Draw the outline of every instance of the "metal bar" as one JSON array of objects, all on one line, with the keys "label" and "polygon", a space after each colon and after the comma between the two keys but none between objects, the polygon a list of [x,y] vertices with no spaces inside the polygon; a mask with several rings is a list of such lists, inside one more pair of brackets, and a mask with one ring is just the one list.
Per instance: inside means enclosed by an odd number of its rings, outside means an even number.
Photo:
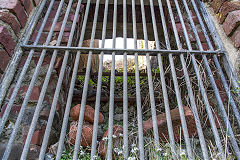
[{"label": "metal bar", "polygon": [[[128,84],[127,75],[127,54],[125,51],[124,55],[123,64],[123,142],[124,142],[123,146],[124,158],[127,159],[128,157],[128,87],[127,82]],[[126,1],[128,0],[123,0],[123,36],[124,40],[123,45],[124,43],[124,49],[127,49],[127,3]]]},{"label": "metal bar", "polygon": [[[193,0],[191,1],[194,9],[197,16],[205,37],[207,42],[210,49],[211,50],[213,50],[214,49],[212,45],[206,29],[202,20],[200,14],[194,1]],[[209,117],[211,125],[211,126],[215,126],[213,127],[212,128],[215,138],[216,142],[216,143],[218,147],[219,151],[221,154],[222,159],[226,159],[225,154],[224,156],[224,152],[222,148],[222,143],[221,145],[220,139],[218,133],[216,129],[216,126],[213,119],[213,117],[210,120],[210,114]],[[218,69],[220,73],[220,76],[224,75],[218,61],[216,56],[214,56],[214,59],[216,66]],[[225,81],[225,85],[227,84],[224,76],[222,81]],[[207,96],[206,95],[206,92],[205,95],[203,97]],[[209,104],[207,101],[208,105],[209,107]],[[202,84],[201,84],[202,86],[204,85]],[[212,120],[213,122],[211,122]],[[212,112],[211,113],[212,115]],[[212,125],[213,124],[215,125]]]},{"label": "metal bar", "polygon": [[[113,142],[112,138],[113,134],[113,125],[114,107],[114,102],[115,78],[115,52],[113,52],[112,55],[111,72],[110,87],[110,91],[109,108],[109,115],[108,132],[108,137],[107,154],[107,159],[110,160],[112,159]],[[114,0],[114,4],[113,21],[113,30],[112,37],[113,41],[112,44],[112,48],[115,48],[116,46],[116,38],[117,20],[117,6],[118,0]]]},{"label": "metal bar", "polygon": [[[57,55],[57,51],[55,50],[50,63],[45,80],[44,81],[38,102],[37,106],[35,110],[31,125],[29,129],[28,135],[26,140],[22,154],[21,159],[26,159],[31,140],[37,123],[38,117],[39,119],[39,114],[42,108],[42,103],[44,99],[48,84],[50,79],[54,64]],[[46,44],[49,44],[53,33],[54,31],[55,26],[60,15],[60,14],[64,1],[61,1],[58,8],[56,15],[53,21],[53,25],[52,25],[47,39]],[[36,69],[34,74],[38,74],[39,70],[44,59],[45,53],[46,55],[46,50],[44,50],[42,51],[42,55],[40,58],[37,65],[37,69]],[[63,31],[61,32],[60,33],[57,40],[57,45],[60,45],[63,34],[64,29],[65,28],[65,24],[63,24],[61,28]],[[31,84],[34,85],[36,79],[32,79]],[[70,13],[66,13],[66,15],[68,14]],[[38,72],[37,70],[38,68]],[[37,76],[36,77],[37,79]]]},{"label": "metal bar", "polygon": [[[153,83],[151,71],[150,58],[149,54],[147,52],[146,55],[146,63],[147,67],[148,81],[149,88],[150,100],[151,108],[152,118],[153,128],[155,144],[157,149],[160,148],[160,145],[158,132],[158,128],[156,114],[156,109],[154,96]],[[145,12],[144,5],[144,1],[142,0],[140,0],[141,8],[142,21],[143,25],[145,48],[148,49],[148,38],[146,22]]]},{"label": "metal bar", "polygon": [[[1,120],[0,127],[0,136],[2,132],[8,117],[15,100],[20,87],[26,73],[32,58],[33,54],[34,54],[34,50],[32,48],[27,59],[22,70],[16,85],[15,86],[12,94],[5,111],[4,110],[4,114]],[[34,44],[37,44],[39,40],[40,36],[42,32],[47,19],[51,9],[54,2],[54,0],[50,5],[46,14],[44,18],[44,20],[40,28],[35,41]],[[2,84],[0,85],[4,85],[6,84]],[[45,2],[44,0],[43,5]],[[2,94],[2,89],[1,92]],[[2,103],[1,101],[0,104]]]},{"label": "metal bar", "polygon": [[[0,106],[2,106],[3,101],[9,87],[15,74],[18,64],[22,56],[23,50],[22,52],[21,46],[18,45],[17,48],[18,48],[13,56],[11,61],[5,72],[5,74],[3,78],[2,77],[2,82],[0,82]],[[35,13],[34,13],[30,22],[28,26],[25,31],[26,35],[27,36],[23,37],[22,43],[25,44],[26,44],[29,39],[32,32],[34,28],[37,23],[38,22],[34,20],[37,19],[38,19],[45,5],[47,0],[43,0],[40,5],[39,8],[37,8]],[[19,77],[18,81],[21,83],[29,65],[31,58],[29,57],[26,61]],[[18,89],[17,83],[15,87],[17,89],[14,91],[18,92],[19,88]],[[1,131],[0,129],[0,133],[1,135]],[[16,97],[12,98],[15,99],[15,98]]]},{"label": "metal bar", "polygon": [[[62,50],[68,50],[73,52],[74,53],[78,51],[84,52],[81,54],[87,54],[88,51],[92,51],[95,54],[99,54],[102,52],[104,52],[106,54],[111,54],[112,52],[116,52],[116,55],[123,55],[124,52],[128,53],[128,55],[134,55],[134,53],[138,52],[139,55],[146,55],[146,53],[148,53],[152,55],[157,55],[157,53],[168,54],[170,53],[174,55],[174,54],[178,55],[182,53],[188,54],[192,53],[201,54],[211,55],[215,54],[220,55],[224,55],[224,52],[219,50],[220,51],[207,51],[191,50],[193,51],[185,50],[167,50],[163,49],[159,50],[137,49],[122,49],[104,48],[98,48],[80,47],[75,47],[57,46],[50,46],[32,45],[22,45],[21,47],[28,49],[29,48],[37,49],[42,50],[40,49],[55,50],[55,49]],[[153,54],[154,53],[156,54]]]},{"label": "metal bar", "polygon": [[[181,121],[184,137],[186,145],[188,156],[191,159],[193,159],[194,155],[193,157],[192,149],[190,143],[189,136],[186,123],[185,116],[184,114],[182,102],[177,79],[173,59],[170,54],[169,60],[170,60],[172,74],[174,85],[175,90],[177,98],[178,108],[179,106],[179,112],[181,117]],[[182,47],[180,43],[180,42],[176,28],[175,22],[174,19],[172,10],[171,5],[169,0],[167,0],[167,5],[169,12],[169,13],[171,20],[174,31],[174,33],[177,44],[178,49],[180,49]],[[179,9],[179,6],[176,5],[176,8]],[[185,75],[187,74],[185,73],[184,73]],[[182,63],[183,64],[186,62]],[[183,67],[185,66],[184,64]]]},{"label": "metal bar", "polygon": [[[12,145],[14,141],[16,135],[19,128],[20,123],[21,123],[24,112],[29,99],[31,93],[34,86],[34,83],[37,77],[39,69],[41,65],[40,63],[38,66],[37,66],[30,84],[25,98],[22,106],[17,119],[15,123],[14,128],[11,135],[5,151],[3,157],[3,159],[7,159],[8,158],[12,148]],[[3,129],[5,124],[8,117],[8,115],[14,102],[19,89],[25,73],[27,72],[23,71],[22,71],[19,79],[16,86],[12,95],[6,110],[5,111],[2,121],[1,126],[1,133]],[[42,32],[47,19],[51,9],[54,2],[54,0],[50,5],[43,22],[41,26],[38,34],[36,39],[34,43],[37,44],[38,41]],[[34,53],[34,50],[31,50],[28,59],[27,57],[27,61],[24,66],[27,71],[27,69],[29,64]],[[50,42],[51,35],[49,35],[48,39],[49,39]],[[44,54],[42,54],[42,59],[44,58]],[[55,24],[52,25],[55,26]],[[47,43],[49,43],[48,40]],[[39,61],[41,61],[40,59]],[[22,75],[23,77],[21,77]]]},{"label": "metal bar", "polygon": [[[73,159],[74,160],[78,159],[78,153],[81,140],[81,138],[83,122],[84,115],[86,102],[88,88],[88,84],[90,75],[91,66],[92,56],[92,52],[89,52],[87,64],[86,73],[84,83],[83,93],[82,96],[81,106],[78,123],[78,127],[77,131],[75,144],[74,148]],[[95,9],[94,22],[92,30],[90,46],[91,47],[93,46],[95,34],[96,26],[96,22],[98,15],[98,10],[99,4]],[[85,33],[86,26],[89,12],[90,4],[91,0],[88,0],[86,8],[86,11],[84,17],[84,27],[81,29],[84,29],[84,33]],[[80,40],[81,39],[82,40],[81,44],[81,46],[84,38],[84,35],[82,32]]]},{"label": "metal bar", "polygon": [[[136,94],[137,112],[138,129],[138,133],[139,151],[139,156],[140,160],[144,160],[145,159],[144,152],[143,132],[143,125],[142,114],[141,99],[140,82],[139,73],[138,58],[138,54],[136,51],[135,56],[135,72],[136,90]],[[137,34],[136,21],[135,0],[132,0],[132,13],[133,29],[134,47],[136,50],[137,48]]]},{"label": "metal bar", "polygon": [[[56,88],[50,112],[47,125],[44,136],[40,153],[39,158],[40,159],[44,159],[45,154],[47,146],[50,133],[54,117],[56,109],[56,107],[60,91],[64,75],[68,59],[69,53],[68,49],[66,52],[65,50],[65,54],[60,72],[60,73]],[[79,13],[80,8],[80,4],[79,4],[74,16],[73,24],[72,25],[70,35],[67,46],[71,46],[72,44],[73,36],[75,31],[77,20]],[[70,0],[68,6],[63,22],[63,24],[66,24],[70,11],[73,1],[74,0]],[[62,25],[61,31],[59,35],[60,36],[62,36],[64,31],[64,25]],[[57,45],[58,45],[61,43],[59,42]]]},{"label": "metal bar", "polygon": [[[94,156],[96,155],[97,141],[98,124],[99,120],[99,113],[100,107],[101,93],[103,69],[103,60],[104,54],[105,53],[101,52],[99,62],[100,60],[99,67],[98,77],[97,88],[96,98],[95,107],[94,121],[93,130],[92,144],[91,149],[91,160],[94,160]],[[105,42],[106,32],[107,22],[108,8],[109,0],[106,0],[105,3],[104,17],[103,24],[102,41],[101,48],[104,48]],[[107,101],[109,100],[107,97]]]},{"label": "metal bar", "polygon": [[[225,51],[224,45],[223,44],[215,27],[208,12],[205,7],[203,2],[199,1],[201,0],[196,0],[197,2],[204,19],[208,27],[216,45],[217,47],[224,51]],[[228,68],[225,70],[227,70],[227,74],[229,78],[232,82],[233,85],[235,89],[238,89],[239,87],[238,80],[235,69],[233,67],[229,59],[229,57],[227,53],[226,52],[224,57],[227,63],[228,64],[226,64]],[[238,92],[238,96],[240,96],[240,92]]]},{"label": "metal bar", "polygon": [[[227,115],[222,102],[217,88],[215,82],[209,65],[207,60],[206,56],[203,55],[203,61],[208,73],[210,80],[216,96],[218,103],[223,115],[225,124],[228,129],[229,135],[230,135],[230,139],[232,142],[232,144],[238,159],[240,158],[239,149],[234,135],[228,119],[227,116]],[[195,26],[188,8],[185,1],[183,0],[190,22],[191,26],[198,44],[200,50],[203,50],[202,45]],[[186,28],[183,28],[184,32],[186,33],[185,36],[187,43],[190,44],[190,43],[189,39],[187,35]],[[195,58],[193,54],[191,57],[193,62],[195,62]]]}]

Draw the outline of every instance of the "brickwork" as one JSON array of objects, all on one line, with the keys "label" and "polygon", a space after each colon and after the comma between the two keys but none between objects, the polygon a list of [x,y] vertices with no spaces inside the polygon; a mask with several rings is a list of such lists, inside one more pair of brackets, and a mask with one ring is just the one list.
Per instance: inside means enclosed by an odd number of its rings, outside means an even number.
[{"label": "brickwork", "polygon": [[14,51],[14,49],[18,41],[17,37],[19,36],[21,31],[25,26],[27,22],[27,20],[33,10],[39,2],[37,3],[33,1],[35,0],[1,0],[0,3],[0,51],[0,60],[1,58],[0,67],[0,71],[1,69],[0,75],[0,79],[1,79],[9,61],[10,61]]},{"label": "brickwork", "polygon": [[228,37],[232,40],[234,45],[236,48],[240,48],[240,7],[240,1],[230,0],[212,0],[214,1],[209,1],[210,5],[213,9],[218,18],[219,22],[219,24],[221,24],[224,31]]},{"label": "brickwork", "polygon": [[[0,3],[0,73],[0,81],[5,71],[14,54],[14,50],[18,42],[22,31],[35,8],[41,1],[39,0],[2,0]],[[58,55],[56,59],[49,83],[44,99],[41,105],[42,109],[39,114],[39,118],[31,142],[31,148],[39,148],[42,143],[53,100],[54,95],[63,61],[63,56]],[[50,56],[46,56],[40,68],[39,74],[29,98],[29,102],[26,107],[24,114],[16,139],[16,143],[20,143],[19,147],[20,151],[22,146],[26,140],[32,120],[39,98],[44,80],[48,70],[51,58]],[[38,62],[40,53],[39,52],[35,52],[31,60],[30,65],[19,90],[15,101],[9,115],[9,123],[5,124],[10,126],[3,130],[3,138],[1,140],[0,147],[6,144],[11,134],[11,130],[16,120],[21,108],[31,80]],[[65,104],[67,100],[67,96],[69,85],[69,75],[72,69],[72,65],[68,63],[66,67],[64,78],[62,84],[62,88],[57,102],[55,115],[49,140],[49,144],[54,144],[56,141],[61,128],[60,128],[63,117]],[[14,89],[19,76],[27,58],[28,54],[23,54],[23,55],[18,65],[15,77],[10,87],[5,100],[2,106],[0,106],[0,119],[3,116]],[[53,9],[48,19],[38,44],[45,43],[60,2],[56,0],[53,6]],[[70,35],[71,26],[74,16],[74,8],[70,13],[67,24],[65,28],[62,40],[62,43],[66,44]],[[65,14],[63,9],[54,30],[54,32],[50,43],[56,43]],[[30,38],[30,43],[34,42],[43,19],[40,19],[36,26],[33,33]],[[77,22],[78,24],[80,20],[80,12],[79,14]],[[69,63],[72,60],[69,57]]]}]

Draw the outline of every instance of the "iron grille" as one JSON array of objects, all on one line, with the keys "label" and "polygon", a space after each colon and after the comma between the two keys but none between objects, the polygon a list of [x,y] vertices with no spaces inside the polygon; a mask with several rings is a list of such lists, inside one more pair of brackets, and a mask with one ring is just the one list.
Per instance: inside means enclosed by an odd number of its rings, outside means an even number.
[{"label": "iron grille", "polygon": [[[157,57],[161,86],[162,98],[167,120],[167,126],[171,151],[174,159],[178,158],[170,111],[168,89],[166,83],[166,70],[165,63],[169,63],[171,76],[170,80],[173,84],[173,89],[179,111],[188,159],[194,159],[193,149],[191,144],[186,121],[180,83],[175,66],[181,66],[186,87],[190,106],[193,114],[202,151],[203,159],[209,159],[209,148],[207,147],[199,115],[199,104],[196,104],[196,99],[201,99],[209,119],[216,146],[220,154],[220,159],[226,159],[225,151],[226,147],[218,130],[215,123],[212,107],[209,102],[208,91],[203,80],[202,69],[206,72],[207,78],[210,82],[224,125],[224,129],[227,133],[229,141],[237,159],[240,159],[239,147],[228,114],[230,108],[234,114],[237,127],[240,128],[240,119],[237,99],[240,93],[233,93],[231,90],[239,88],[236,77],[227,55],[204,5],[200,0],[165,0],[134,1],[120,0],[109,1],[97,0],[93,2],[78,0],[73,21],[67,43],[63,45],[62,40],[68,17],[73,5],[73,0],[69,0],[64,12],[65,16],[55,45],[50,45],[56,23],[64,7],[64,0],[59,1],[59,5],[45,43],[38,43],[41,37],[55,0],[43,0],[34,15],[27,29],[21,45],[16,52],[17,58],[10,64],[9,69],[2,82],[0,93],[0,104],[3,104],[5,95],[12,79],[15,75],[16,63],[23,52],[29,54],[16,83],[13,93],[10,98],[0,124],[0,134],[4,129],[8,117],[33,56],[38,53],[39,59],[26,94],[2,159],[8,159],[20,125],[33,88],[45,56],[51,56],[51,61],[41,91],[21,157],[20,159],[26,159],[42,106],[43,102],[57,55],[64,55],[60,73],[54,95],[40,152],[39,159],[44,159],[55,114],[57,102],[60,93],[68,59],[72,58],[73,68],[64,115],[62,123],[56,159],[60,159],[62,154],[69,121],[69,113],[71,108],[74,89],[78,73],[80,54],[88,54],[87,64],[81,102],[81,108],[78,123],[77,135],[74,150],[73,159],[77,159],[79,150],[84,116],[85,106],[87,102],[88,84],[91,74],[91,62],[93,54],[99,54],[99,65],[95,106],[95,116],[91,150],[91,160],[97,153],[97,140],[98,120],[100,107],[103,70],[103,59],[106,54],[112,55],[110,82],[109,111],[107,155],[105,159],[113,159],[113,126],[115,91],[115,76],[120,73],[115,73],[115,55],[123,55],[123,138],[124,158],[128,158],[130,149],[128,119],[128,101],[132,98],[128,96],[128,76],[135,75],[135,99],[137,110],[137,133],[138,137],[139,159],[147,159],[146,149],[144,141],[142,104],[140,84],[140,76],[138,64],[138,56],[146,56],[148,87],[153,128],[153,134],[156,150],[160,148],[159,131],[157,119],[157,109],[150,58]],[[217,74],[220,78],[228,98],[229,108],[223,102],[214,78]],[[135,56],[135,73],[127,73],[127,60],[130,55]],[[89,25],[87,25],[91,18],[93,20],[90,26],[90,47],[82,47],[83,42],[86,38],[86,30],[89,30]],[[30,43],[30,37],[41,19],[41,24],[34,42]],[[124,49],[116,48],[116,39],[119,35],[123,37]],[[77,26],[78,15],[81,9],[81,4],[84,4],[84,12],[81,25]],[[105,38],[112,38],[113,44],[111,48],[104,48]],[[127,49],[127,38],[134,38],[134,49]],[[137,39],[143,39],[146,49],[137,49]],[[193,68],[192,74],[196,75],[197,83],[192,84],[189,65]],[[102,45],[98,48],[93,47],[96,38],[102,39]],[[149,49],[148,44],[149,39],[155,41],[155,49]],[[201,93],[201,97],[195,97],[194,88],[198,88]],[[203,34],[206,44],[202,43],[198,30]],[[100,21],[102,25],[102,31],[98,33],[97,26]],[[107,31],[108,23],[112,24],[111,32]],[[182,31],[180,34],[176,20],[181,26]],[[191,11],[196,15],[197,26]],[[110,6],[114,11],[111,17]],[[212,64],[216,69],[213,74]],[[100,16],[101,9],[105,9]],[[122,25],[122,30],[117,29]],[[191,38],[196,40],[192,43]],[[148,25],[150,22],[150,31]]]}]

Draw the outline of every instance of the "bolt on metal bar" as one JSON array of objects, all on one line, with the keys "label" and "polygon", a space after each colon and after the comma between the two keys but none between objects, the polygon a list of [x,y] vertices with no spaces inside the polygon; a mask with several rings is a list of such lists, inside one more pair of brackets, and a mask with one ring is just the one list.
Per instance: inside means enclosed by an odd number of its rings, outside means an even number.
[{"label": "bolt on metal bar", "polygon": [[[103,64],[103,60],[104,54],[105,53],[101,52],[99,62],[100,60],[98,74],[97,91],[96,95],[95,110],[94,117],[93,134],[92,140],[91,153],[91,160],[94,160],[94,156],[96,155],[97,141],[97,137],[99,117],[100,104],[101,94],[102,82]],[[108,10],[109,0],[106,0],[105,3],[104,18],[103,23],[104,21],[103,26],[102,39],[101,48],[104,48],[106,35],[107,20],[108,16]]]},{"label": "bolt on metal bar", "polygon": [[[225,110],[224,106],[220,97],[219,91],[217,87],[211,71],[211,69],[208,63],[206,56],[203,55],[203,61],[209,76],[210,80],[211,83],[214,90],[215,95],[217,99],[218,104],[222,113],[224,120],[226,126],[229,134],[232,145],[238,159],[240,159],[240,153],[239,148],[237,143],[233,132],[229,121]],[[200,41],[200,39],[197,33],[196,28],[193,21],[188,9],[186,5],[185,6],[188,14],[189,20],[190,18],[190,23],[196,39],[197,41],[198,47],[199,45],[200,50],[203,50],[202,45]],[[193,55],[192,57],[194,58]],[[186,36],[187,38],[187,35]]]},{"label": "bolt on metal bar", "polygon": [[[139,156],[140,160],[144,160],[145,155],[144,154],[144,150],[143,133],[143,122],[142,115],[141,98],[140,82],[139,73],[138,57],[138,53],[136,51],[135,56],[135,60],[134,58],[135,64],[135,73],[136,91],[137,114],[138,128],[138,134],[139,152]],[[134,47],[136,50],[137,48],[137,35],[136,18],[135,1],[136,0],[132,0],[132,13],[133,29]]]},{"label": "bolt on metal bar", "polygon": [[[127,76],[127,54],[125,51],[123,61],[123,142],[124,158],[127,159],[128,157],[128,88],[127,81],[128,83]],[[127,4],[127,0],[123,0],[123,39],[124,37],[123,41],[124,49],[127,49]]]}]

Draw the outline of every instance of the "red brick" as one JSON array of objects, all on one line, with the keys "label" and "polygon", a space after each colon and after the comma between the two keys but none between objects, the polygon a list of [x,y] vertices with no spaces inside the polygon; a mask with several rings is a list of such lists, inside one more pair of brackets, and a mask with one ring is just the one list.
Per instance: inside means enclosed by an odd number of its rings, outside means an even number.
[{"label": "red brick", "polygon": [[204,51],[209,50],[209,47],[207,43],[202,43],[203,50],[206,50]]},{"label": "red brick", "polygon": [[[106,140],[108,137],[108,129],[104,134],[102,139],[99,144],[98,150],[98,154],[103,158],[105,158],[105,156],[107,152],[107,140]],[[117,137],[115,138],[113,138],[113,148],[115,148],[119,146],[121,140],[120,135],[121,134],[123,133],[123,128],[121,126],[115,125],[113,127],[113,135]]]},{"label": "red brick", "polygon": [[0,4],[0,8],[7,9],[8,9],[15,14],[20,22],[21,26],[24,27],[27,21],[27,16],[24,10],[24,7],[22,6],[20,1],[18,0],[2,0]]},{"label": "red brick", "polygon": [[[29,101],[36,102],[38,101],[40,94],[40,92],[41,90],[39,86],[34,86],[30,96]],[[19,92],[18,90],[18,95],[25,96],[25,95],[27,92],[29,86],[25,85],[27,86],[24,86],[20,87]],[[8,98],[10,99],[11,96],[13,92],[14,88],[15,87],[11,88]]]},{"label": "red brick", "polygon": [[240,25],[233,34],[232,37],[231,37],[235,47],[238,48],[240,47]]},{"label": "red brick", "polygon": [[[176,108],[170,111],[172,122],[173,129],[174,135],[175,140],[178,141],[181,139],[184,139],[182,129],[181,130],[181,138],[180,135],[180,128],[182,128],[181,124],[180,113],[179,115],[179,110],[180,109]],[[168,140],[168,130],[167,125],[166,114],[165,113],[157,115],[157,122],[159,130],[159,134],[160,138],[163,142],[167,142]],[[189,107],[184,106],[184,112],[186,120],[189,136],[190,137],[194,136],[196,133],[196,127],[194,117],[192,112]],[[148,119],[148,120],[143,122],[143,127],[144,133],[145,133],[153,129],[152,118]]]},{"label": "red brick", "polygon": [[9,62],[11,58],[5,50],[0,50],[0,68],[3,72],[5,70],[8,64],[8,62]]},{"label": "red brick", "polygon": [[218,16],[220,25],[221,24],[222,24],[226,18],[229,12],[235,11],[236,10],[240,10],[240,1],[230,1],[232,2],[227,2],[223,3],[221,10],[220,9]]},{"label": "red brick", "polygon": [[195,24],[196,24],[200,23],[198,21],[198,19],[194,11],[192,10],[190,10],[191,16]]},{"label": "red brick", "polygon": [[10,13],[11,12],[5,10],[4,12],[4,10],[0,10],[0,20],[1,20],[6,23],[10,25],[16,35],[18,35],[18,34],[20,30],[20,25],[14,15]]},{"label": "red brick", "polygon": [[[42,44],[45,43],[48,35],[47,33],[42,33],[38,42],[38,43]],[[32,35],[30,39],[31,42],[34,42],[36,39],[38,33],[36,30]]]},{"label": "red brick", "polygon": [[[84,115],[84,120],[88,122],[93,123],[94,121],[94,116],[95,112],[94,108],[90,107],[92,106],[86,105]],[[71,109],[70,113],[70,117],[71,116],[73,120],[77,121],[79,117],[81,106],[81,104],[79,104],[75,106]],[[99,114],[99,123],[103,123],[104,119],[104,117],[102,113],[100,111]]]},{"label": "red brick", "polygon": [[[11,115],[17,116],[21,108],[21,106],[17,105],[13,105],[10,112]],[[7,105],[6,103],[2,108],[0,113],[0,117],[2,117],[6,109]]]},{"label": "red brick", "polygon": [[[91,146],[92,141],[93,129],[93,125],[85,124],[83,124],[82,128],[82,132],[81,145],[84,147]],[[78,123],[74,121],[70,125],[69,137],[70,143],[74,145],[75,143],[77,131],[78,125]]]},{"label": "red brick", "polygon": [[[33,134],[31,142],[31,144],[40,145],[42,144],[43,139],[46,127],[44,126],[43,125],[40,129],[36,130],[35,131]],[[25,143],[28,133],[29,129],[29,126],[25,126],[24,129],[23,142]]]},{"label": "red brick", "polygon": [[12,36],[6,27],[2,26],[0,26],[0,42],[5,48],[9,55],[12,56],[12,55],[14,51],[15,45],[16,45]]},{"label": "red brick", "polygon": [[33,8],[33,4],[32,4],[31,0],[21,0],[22,4],[23,4],[25,9],[28,14],[28,16],[31,12]]},{"label": "red brick", "polygon": [[239,24],[240,26],[240,10],[236,10],[238,11],[234,11],[230,12],[225,21],[223,24],[223,29],[228,36],[232,34],[235,29],[236,29]]}]

